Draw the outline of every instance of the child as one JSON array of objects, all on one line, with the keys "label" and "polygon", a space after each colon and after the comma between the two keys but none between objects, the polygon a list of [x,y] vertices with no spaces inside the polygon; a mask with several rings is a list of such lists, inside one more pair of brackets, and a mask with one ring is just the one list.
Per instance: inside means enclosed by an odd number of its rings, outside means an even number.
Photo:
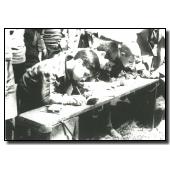
[{"label": "child", "polygon": [[79,50],[73,58],[68,60],[68,54],[63,52],[57,55],[50,59],[42,61],[43,62],[38,63],[29,69],[27,71],[23,76],[18,86],[18,92],[20,99],[21,104],[20,107],[20,113],[42,106],[47,104],[58,103],[62,103],[66,104],[69,103],[73,103],[77,97],[78,104],[82,105],[83,99],[82,95],[77,95],[73,97],[69,96],[76,93],[77,87],[80,81],[85,81],[91,77],[93,77],[98,71],[100,67],[99,60],[97,55],[94,51],[90,50]]}]

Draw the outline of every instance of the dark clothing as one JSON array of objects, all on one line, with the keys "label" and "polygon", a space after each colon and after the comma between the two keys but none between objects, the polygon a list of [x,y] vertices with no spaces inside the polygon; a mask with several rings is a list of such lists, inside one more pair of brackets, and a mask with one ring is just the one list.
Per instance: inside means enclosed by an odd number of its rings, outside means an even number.
[{"label": "dark clothing", "polygon": [[140,33],[137,34],[137,42],[141,50],[141,55],[148,55],[153,56],[152,48],[153,48],[151,44],[149,43],[150,39],[149,36],[150,38],[150,31],[151,30],[148,29],[144,30]]},{"label": "dark clothing", "polygon": [[116,65],[112,66],[111,77],[113,77],[117,78],[119,74],[122,70],[126,70],[125,69],[121,61],[119,60],[121,59],[116,58],[114,62],[114,64]]},{"label": "dark clothing", "polygon": [[[125,69],[122,63],[119,58],[116,58],[111,66],[107,66],[106,64],[106,67],[110,67],[109,69],[107,68],[102,69],[100,72],[99,79],[105,81],[109,81],[111,77],[112,78],[118,78],[118,77],[122,70],[126,70]],[[111,71],[108,71],[109,70]]]},{"label": "dark clothing", "polygon": [[78,48],[86,48],[90,47],[89,40],[90,42],[90,36],[86,31],[85,34],[81,34],[80,39],[78,46]]},{"label": "dark clothing", "polygon": [[24,39],[26,48],[26,68],[30,68],[31,67],[37,63],[39,62],[38,53],[44,49],[45,47],[44,43],[41,40],[41,35],[40,30],[32,29],[25,29]]},{"label": "dark clothing", "polygon": [[46,58],[51,58],[56,54],[60,53],[62,50],[61,46],[59,45],[56,47],[52,47],[48,46],[47,49],[47,54]]},{"label": "dark clothing", "polygon": [[26,70],[25,67],[25,63],[20,63],[22,64],[13,64],[13,68],[14,72],[15,83],[18,84],[20,79],[21,79],[22,75],[24,74]]},{"label": "dark clothing", "polygon": [[71,78],[66,70],[66,60],[67,60],[65,56],[61,54],[61,55],[54,56],[54,58],[45,60],[39,63],[28,69],[26,73],[23,76],[18,86],[18,94],[20,101],[20,113],[48,104],[50,104],[51,100],[51,97],[56,95],[59,94],[61,95],[67,93],[67,94],[71,94],[73,90]]}]

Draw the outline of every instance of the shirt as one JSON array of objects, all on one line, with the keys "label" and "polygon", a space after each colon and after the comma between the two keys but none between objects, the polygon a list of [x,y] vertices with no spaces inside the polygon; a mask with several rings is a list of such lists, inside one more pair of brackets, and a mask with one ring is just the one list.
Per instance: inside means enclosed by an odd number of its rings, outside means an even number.
[{"label": "shirt", "polygon": [[24,41],[24,34],[25,30],[23,29],[15,29],[10,31],[12,32],[11,35],[11,45],[13,57],[12,58],[12,62],[13,64],[17,64],[24,63],[26,61],[26,57],[25,55],[26,49]]},{"label": "shirt", "polygon": [[15,88],[14,74],[12,64],[12,57],[11,42],[10,32],[7,28],[5,31],[5,96],[6,96],[12,92],[16,91],[15,90],[14,86]]},{"label": "shirt", "polygon": [[26,48],[26,67],[28,68],[39,62],[38,53],[43,51],[46,48],[44,44],[44,41],[43,41],[41,33],[36,29],[25,29],[24,39]]},{"label": "shirt", "polygon": [[17,116],[17,111],[16,94],[16,87],[14,79],[14,74],[12,64],[12,57],[11,42],[10,31],[7,29],[5,29],[5,120],[13,118],[16,116]]},{"label": "shirt", "polygon": [[61,51],[60,42],[62,38],[63,34],[62,36],[62,32],[61,29],[44,29],[44,31],[43,38],[47,49],[49,54],[47,55],[49,55],[48,58],[51,58],[54,52],[58,53],[59,52]]},{"label": "shirt", "polygon": [[72,87],[73,82],[66,69],[66,62],[67,60],[66,53],[61,53],[59,54],[54,56],[54,58],[48,59],[41,62],[28,69],[26,73],[23,76],[18,86],[19,95],[23,104],[23,106],[27,107],[27,109],[23,108],[21,112],[31,109],[39,107],[43,105],[50,104],[52,98],[57,98],[55,97],[61,98],[63,94],[68,93],[66,94],[71,94],[73,90],[73,85]]}]

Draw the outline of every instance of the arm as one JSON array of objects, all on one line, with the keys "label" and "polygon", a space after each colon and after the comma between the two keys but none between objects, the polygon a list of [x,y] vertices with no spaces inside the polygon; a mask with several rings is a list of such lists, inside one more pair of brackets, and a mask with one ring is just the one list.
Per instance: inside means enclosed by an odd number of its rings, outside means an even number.
[{"label": "arm", "polygon": [[70,105],[74,105],[79,106],[85,104],[86,104],[86,98],[81,95],[76,95],[68,96],[67,94],[63,95],[58,93],[59,94],[55,93],[51,95],[50,96],[50,100],[49,104],[57,104]]},{"label": "arm", "polygon": [[50,104],[57,104],[70,105],[74,105],[78,106],[82,105],[86,103],[86,98],[82,95],[81,94],[79,90],[79,95],[68,95],[67,93],[63,94],[62,94],[55,92],[51,93],[50,96]]},{"label": "arm", "polygon": [[52,74],[52,70],[50,69],[55,69],[52,67],[54,63],[55,62],[51,59],[47,60],[45,60],[37,64],[33,67],[28,70],[26,74],[24,74],[24,80],[25,88],[28,92],[27,93],[32,96],[30,97],[41,103],[41,105],[55,104],[59,103],[60,104],[66,104],[81,105],[83,102],[84,98],[79,96],[80,95],[72,96],[67,96],[69,95],[63,93],[62,86],[64,87],[64,84],[62,83],[62,79],[60,79],[54,74]]},{"label": "arm", "polygon": [[47,65],[49,65],[47,60],[45,60],[41,62],[28,69],[24,75],[23,74],[22,80],[20,83],[20,84],[22,87],[22,88],[30,99],[35,100],[42,104],[42,105],[47,104],[49,103],[50,93],[50,86],[48,78],[48,74],[45,70],[47,69]]}]

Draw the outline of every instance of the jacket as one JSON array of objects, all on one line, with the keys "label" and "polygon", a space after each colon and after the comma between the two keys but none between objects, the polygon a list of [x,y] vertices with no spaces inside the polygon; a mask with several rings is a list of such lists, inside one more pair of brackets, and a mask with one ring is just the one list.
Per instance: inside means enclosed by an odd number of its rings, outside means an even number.
[{"label": "jacket", "polygon": [[18,94],[20,102],[20,113],[24,112],[28,110],[42,106],[48,104],[50,104],[53,97],[60,97],[64,94],[67,93],[68,95],[72,94],[73,90],[73,85],[74,83],[72,79],[69,75],[66,69],[66,64],[67,58],[65,53],[61,53],[59,54],[54,56],[54,58],[48,59],[43,61],[36,64],[32,67],[28,69],[26,73],[23,76],[18,86]]}]

